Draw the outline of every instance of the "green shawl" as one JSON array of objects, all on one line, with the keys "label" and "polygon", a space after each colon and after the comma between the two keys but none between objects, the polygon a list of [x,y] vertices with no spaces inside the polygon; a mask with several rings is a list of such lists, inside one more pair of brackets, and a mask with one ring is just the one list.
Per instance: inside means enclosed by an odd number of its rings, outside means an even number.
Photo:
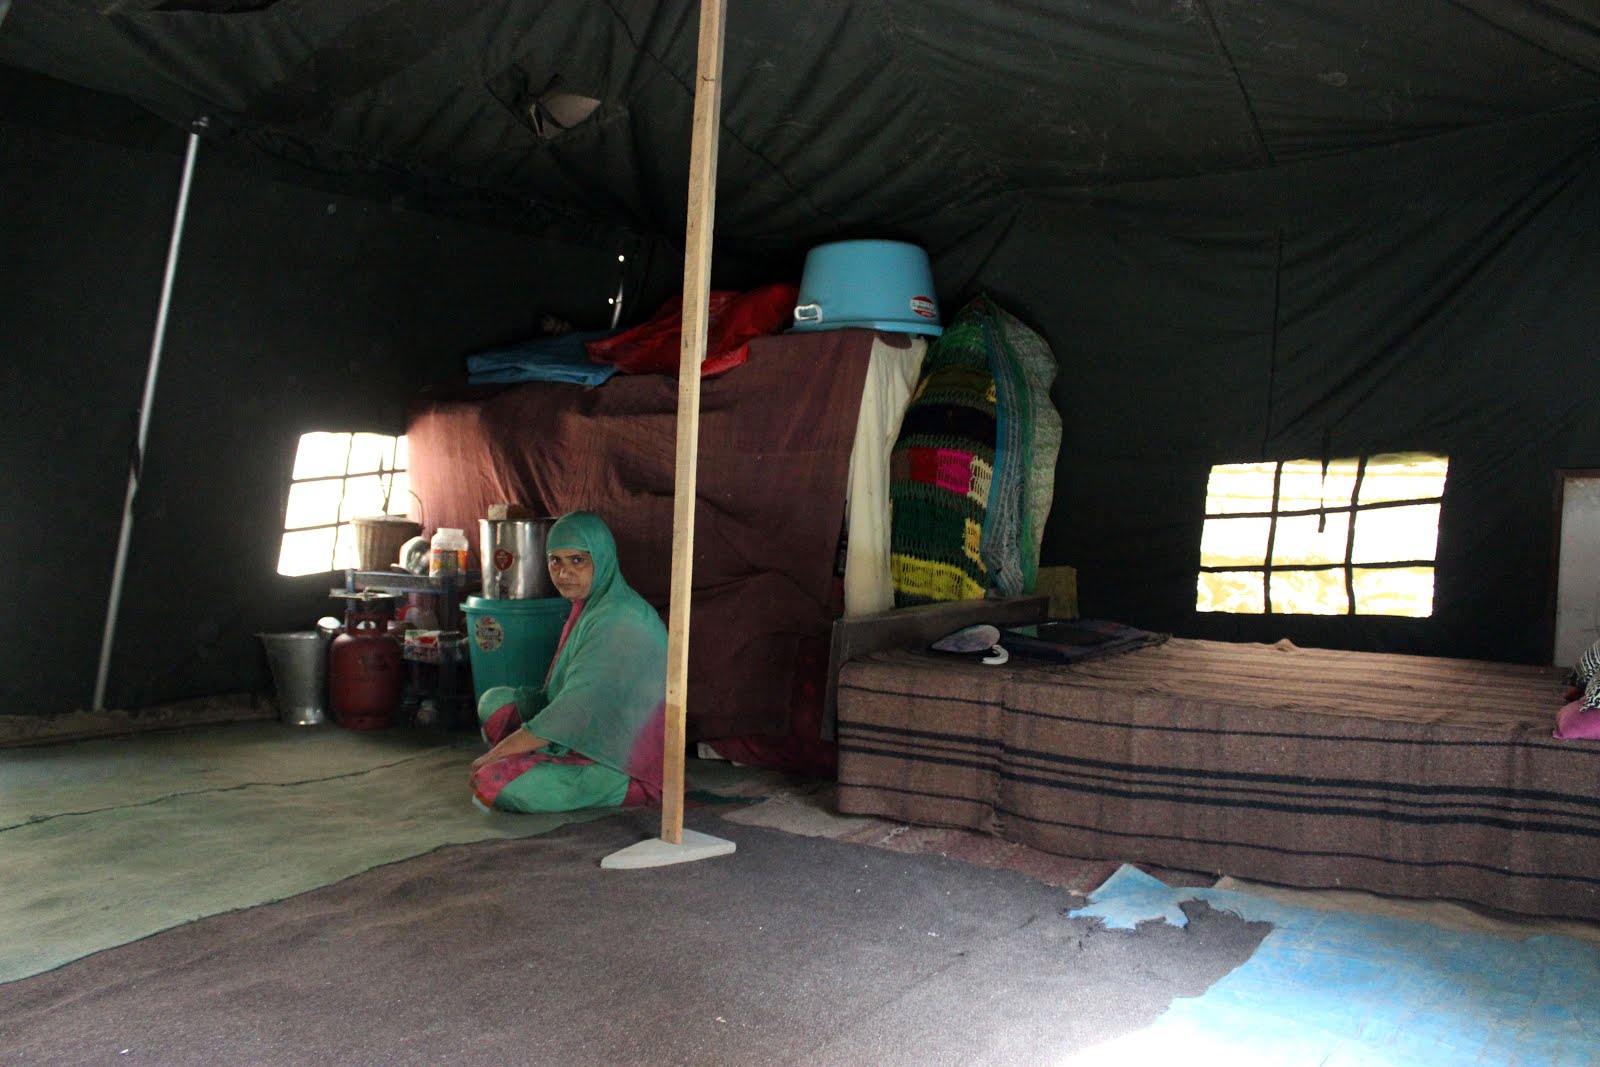
[{"label": "green shawl", "polygon": [[592,512],[573,512],[556,521],[546,537],[546,550],[574,549],[588,552],[593,560],[593,581],[588,597],[574,604],[575,617],[552,664],[545,690],[547,702],[525,726],[530,732],[649,785],[660,795],[667,633],[657,611],[626,583],[619,571],[614,538],[605,523]]}]

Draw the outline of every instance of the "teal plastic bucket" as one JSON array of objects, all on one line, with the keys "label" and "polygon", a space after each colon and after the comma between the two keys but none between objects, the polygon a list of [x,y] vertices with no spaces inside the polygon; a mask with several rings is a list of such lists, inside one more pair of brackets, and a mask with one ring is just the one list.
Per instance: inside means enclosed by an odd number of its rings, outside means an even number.
[{"label": "teal plastic bucket", "polygon": [[940,336],[940,314],[927,255],[921,247],[904,242],[883,240],[849,240],[812,247],[806,258],[791,330],[798,332],[859,328]]},{"label": "teal plastic bucket", "polygon": [[571,604],[563,598],[515,599],[492,599],[468,597],[461,608],[465,616],[471,670],[476,698],[495,686],[525,687],[542,685],[555,652]]}]

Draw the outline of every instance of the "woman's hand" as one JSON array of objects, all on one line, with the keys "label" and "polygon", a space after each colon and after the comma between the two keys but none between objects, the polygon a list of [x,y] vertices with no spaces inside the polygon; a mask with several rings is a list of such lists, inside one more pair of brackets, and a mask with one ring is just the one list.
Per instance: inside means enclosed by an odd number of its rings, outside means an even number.
[{"label": "woman's hand", "polygon": [[548,740],[534,736],[525,729],[517,729],[472,762],[469,771],[469,782],[481,767],[498,760],[534,751],[548,744]]}]

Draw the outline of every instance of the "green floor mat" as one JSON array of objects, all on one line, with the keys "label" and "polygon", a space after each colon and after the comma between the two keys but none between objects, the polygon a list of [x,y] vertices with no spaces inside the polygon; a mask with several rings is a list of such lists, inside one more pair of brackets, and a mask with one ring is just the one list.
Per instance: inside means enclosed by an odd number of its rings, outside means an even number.
[{"label": "green floor mat", "polygon": [[291,727],[272,722],[247,722],[0,751],[0,830],[46,816],[127,806],[182,793],[234,787],[248,783],[282,783],[313,780],[365,771],[433,749],[479,747],[476,738],[401,730],[353,731],[331,727]]},{"label": "green floor mat", "polygon": [[[469,800],[468,766],[484,746],[475,738],[397,731],[358,732],[252,723],[0,752],[0,840],[4,888],[0,895],[0,981],[15,980],[204,916],[277,900],[449,844],[530,836],[573,822],[604,817],[616,808],[554,815],[483,814]],[[750,772],[720,766],[690,773],[689,785],[710,797],[760,795]]]}]

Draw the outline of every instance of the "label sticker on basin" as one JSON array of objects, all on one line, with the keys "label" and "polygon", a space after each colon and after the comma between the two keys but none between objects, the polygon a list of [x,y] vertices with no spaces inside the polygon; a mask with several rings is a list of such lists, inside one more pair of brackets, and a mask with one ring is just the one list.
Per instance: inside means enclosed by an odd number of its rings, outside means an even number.
[{"label": "label sticker on basin", "polygon": [[493,652],[503,645],[504,633],[502,626],[492,616],[484,615],[477,620],[474,630],[474,638],[479,650],[486,652]]},{"label": "label sticker on basin", "polygon": [[938,318],[937,304],[932,298],[922,295],[911,297],[910,303],[910,309],[916,314],[925,318],[934,319]]}]

